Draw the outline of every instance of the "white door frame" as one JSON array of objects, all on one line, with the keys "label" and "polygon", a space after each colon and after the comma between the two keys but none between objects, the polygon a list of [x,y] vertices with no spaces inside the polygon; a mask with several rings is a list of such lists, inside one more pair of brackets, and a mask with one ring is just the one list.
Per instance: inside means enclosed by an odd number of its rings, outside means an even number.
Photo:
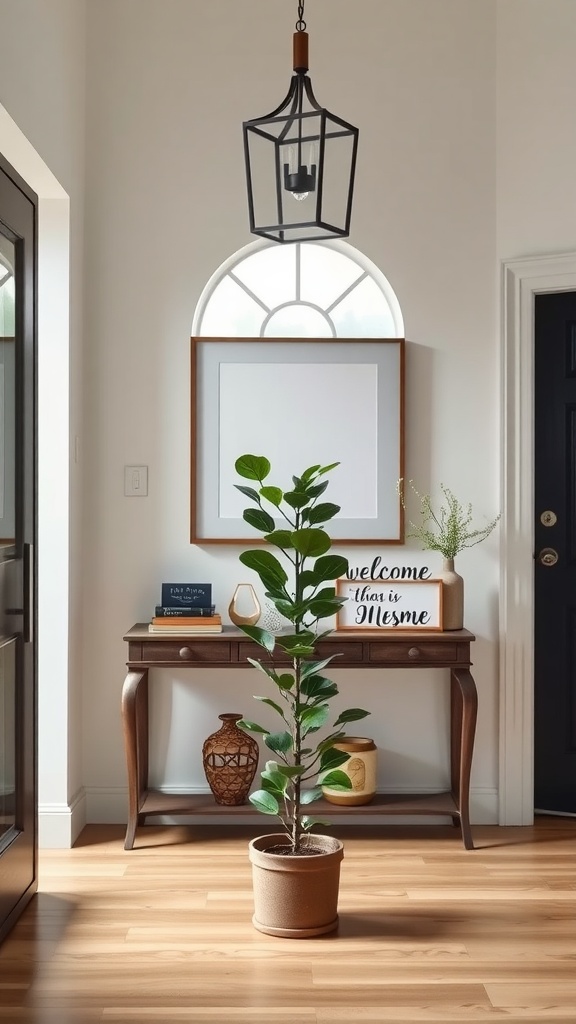
[{"label": "white door frame", "polygon": [[528,825],[533,823],[534,799],[534,683],[533,628],[534,602],[533,577],[534,534],[533,515],[534,471],[534,296],[539,293],[576,290],[576,252],[542,257],[530,257],[503,262],[502,279],[502,437],[503,459],[502,474],[503,536],[500,582],[500,754],[499,819],[500,825]]}]

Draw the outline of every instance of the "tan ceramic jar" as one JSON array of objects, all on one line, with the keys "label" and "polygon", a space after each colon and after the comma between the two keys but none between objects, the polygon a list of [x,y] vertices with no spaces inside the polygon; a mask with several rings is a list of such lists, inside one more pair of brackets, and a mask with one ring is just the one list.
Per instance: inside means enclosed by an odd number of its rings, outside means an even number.
[{"label": "tan ceramic jar", "polygon": [[353,806],[369,803],[374,797],[376,789],[377,748],[373,740],[369,738],[350,736],[335,744],[335,748],[350,754],[349,760],[339,767],[350,777],[352,784],[352,789],[345,791],[334,790],[329,787],[323,787],[323,794],[326,800],[334,804]]}]

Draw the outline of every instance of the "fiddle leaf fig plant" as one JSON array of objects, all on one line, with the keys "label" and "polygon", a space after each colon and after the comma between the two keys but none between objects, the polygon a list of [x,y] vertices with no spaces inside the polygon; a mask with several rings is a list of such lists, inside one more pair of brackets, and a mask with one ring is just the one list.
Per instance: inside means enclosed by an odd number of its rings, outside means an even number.
[{"label": "fiddle leaf fig plant", "polygon": [[[263,539],[282,554],[284,562],[267,548],[241,552],[240,562],[256,572],[265,588],[266,597],[287,621],[287,629],[274,633],[254,625],[239,627],[267,652],[266,660],[248,659],[275,686],[275,699],[258,696],[254,698],[271,707],[281,720],[277,733],[253,721],[243,720],[238,725],[262,736],[264,744],[274,754],[261,773],[262,788],[251,794],[249,800],[260,812],[280,818],[292,853],[300,852],[303,837],[317,824],[329,824],[302,811],[322,795],[322,785],[341,790],[351,789],[350,777],[340,769],[350,755],[333,747],[345,736],[344,725],[364,718],[370,713],[357,707],[340,712],[321,740],[315,736],[330,721],[330,702],[338,693],[337,685],[322,673],[338,654],[317,658],[317,643],[333,630],[319,631],[319,621],[335,614],[346,599],[336,595],[334,580],[348,571],[347,558],[329,553],[332,542],[324,526],[340,512],[338,504],[319,500],[329,484],[322,478],[339,464],[313,465],[293,479],[288,491],[267,483],[272,466],[266,457],[248,454],[237,459],[235,468],[241,478],[256,482],[257,486],[235,485],[254,505],[243,512],[243,519],[263,535]],[[282,527],[277,529],[276,518],[283,519]],[[286,655],[292,667],[286,669]],[[283,663],[275,661],[279,652]]]}]

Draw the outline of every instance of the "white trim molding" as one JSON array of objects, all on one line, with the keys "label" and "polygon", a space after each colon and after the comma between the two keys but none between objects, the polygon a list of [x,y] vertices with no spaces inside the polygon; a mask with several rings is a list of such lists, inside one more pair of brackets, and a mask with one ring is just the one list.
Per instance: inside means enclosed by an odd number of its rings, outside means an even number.
[{"label": "white trim molding", "polygon": [[41,803],[38,808],[38,841],[39,849],[70,849],[86,824],[86,801],[84,792],[81,788],[68,803]]},{"label": "white trim molding", "polygon": [[576,290],[576,252],[504,261],[502,267],[502,468],[503,540],[500,582],[500,773],[499,825],[528,825],[533,822],[534,746],[533,710],[534,703],[533,632],[534,599],[533,582],[534,529],[533,524],[534,465],[534,296],[539,293]]}]

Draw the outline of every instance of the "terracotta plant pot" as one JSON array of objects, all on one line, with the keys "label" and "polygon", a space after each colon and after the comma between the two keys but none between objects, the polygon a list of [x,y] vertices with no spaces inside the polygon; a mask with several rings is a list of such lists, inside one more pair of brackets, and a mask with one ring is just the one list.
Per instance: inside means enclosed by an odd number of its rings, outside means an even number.
[{"label": "terracotta plant pot", "polygon": [[254,927],[261,932],[279,937],[300,938],[314,937],[335,930],[338,925],[337,905],[338,901],[340,866],[343,856],[343,844],[335,838],[322,835],[306,835],[304,842],[313,849],[321,849],[321,853],[295,855],[270,852],[273,847],[287,847],[286,834],[272,834],[254,838],[249,845],[249,854],[252,865],[255,912],[252,919]]}]

